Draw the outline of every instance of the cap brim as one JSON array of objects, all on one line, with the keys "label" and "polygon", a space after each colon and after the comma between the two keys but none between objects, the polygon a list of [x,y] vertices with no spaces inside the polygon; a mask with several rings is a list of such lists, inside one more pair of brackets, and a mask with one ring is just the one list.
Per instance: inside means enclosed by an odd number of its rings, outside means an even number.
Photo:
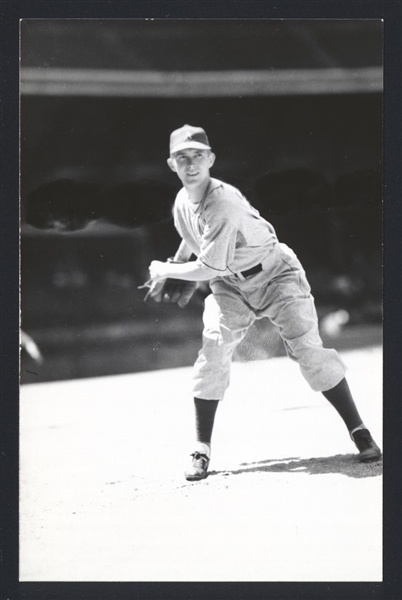
[{"label": "cap brim", "polygon": [[207,145],[200,142],[194,141],[190,141],[186,142],[183,142],[179,144],[178,144],[170,149],[170,153],[172,154],[182,150],[187,149],[193,148],[198,149],[211,150],[211,147]]}]

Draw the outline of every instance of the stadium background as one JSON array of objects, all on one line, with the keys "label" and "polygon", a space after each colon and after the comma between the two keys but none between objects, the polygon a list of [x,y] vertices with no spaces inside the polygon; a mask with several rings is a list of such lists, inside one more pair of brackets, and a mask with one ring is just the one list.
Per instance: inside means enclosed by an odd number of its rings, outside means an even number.
[{"label": "stadium background", "polygon": [[[202,292],[185,311],[173,306],[143,303],[144,292],[136,288],[146,279],[149,261],[172,255],[179,241],[168,212],[180,183],[166,167],[169,131],[187,122],[205,127],[218,158],[212,175],[239,186],[276,228],[279,238],[294,249],[303,262],[311,283],[322,325],[324,340],[339,348],[378,344],[381,340],[382,25],[380,21],[278,21],[27,20],[21,22],[21,305],[23,330],[36,342],[44,359],[38,361],[23,350],[21,370],[22,384],[190,365],[197,355],[201,330]],[[236,357],[243,360],[282,354],[282,347],[266,323],[252,331],[254,350],[246,340]],[[60,232],[48,212],[55,199],[66,201],[66,218],[73,231]],[[107,218],[87,225],[80,209],[88,204],[96,210],[107,203]],[[340,310],[347,311],[347,322],[340,331],[336,318]]]}]

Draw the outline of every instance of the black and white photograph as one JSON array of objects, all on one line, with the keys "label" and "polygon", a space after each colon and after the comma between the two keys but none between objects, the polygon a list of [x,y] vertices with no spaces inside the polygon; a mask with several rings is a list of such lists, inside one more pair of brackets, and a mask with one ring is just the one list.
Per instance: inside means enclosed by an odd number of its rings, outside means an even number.
[{"label": "black and white photograph", "polygon": [[20,19],[20,316],[19,425],[19,581],[24,582],[382,582],[383,574],[383,23],[381,19],[46,18]]}]

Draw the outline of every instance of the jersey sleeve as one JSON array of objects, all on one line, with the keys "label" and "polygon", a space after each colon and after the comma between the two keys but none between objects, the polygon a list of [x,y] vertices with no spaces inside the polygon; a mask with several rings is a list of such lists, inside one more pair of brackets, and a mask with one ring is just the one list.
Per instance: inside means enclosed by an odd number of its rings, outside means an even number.
[{"label": "jersey sleeve", "polygon": [[184,236],[183,225],[182,220],[180,217],[180,213],[178,209],[180,205],[181,201],[180,195],[178,194],[175,199],[175,201],[172,208],[172,213],[174,226],[179,235],[183,238]]},{"label": "jersey sleeve", "polygon": [[219,272],[224,272],[230,270],[230,266],[233,262],[236,246],[238,231],[236,215],[232,214],[225,203],[221,203],[219,207],[213,206],[210,210],[206,212],[204,231],[201,245],[201,249],[198,260],[205,265]]}]

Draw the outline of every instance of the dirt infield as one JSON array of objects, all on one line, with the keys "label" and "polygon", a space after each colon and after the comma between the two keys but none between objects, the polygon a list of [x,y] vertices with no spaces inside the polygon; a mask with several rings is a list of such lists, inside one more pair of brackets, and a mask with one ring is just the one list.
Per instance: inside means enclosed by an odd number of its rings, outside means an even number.
[{"label": "dirt infield", "polygon": [[[187,483],[182,475],[192,445],[193,423],[190,368],[63,382],[21,386],[21,425],[20,580],[25,581],[382,581],[382,462],[364,465],[356,461],[355,449],[340,418],[320,394],[312,393],[295,366],[286,357],[233,365],[232,383],[226,398],[218,409],[209,478],[201,482]],[[361,412],[378,444],[382,445],[382,354],[380,346],[341,354],[349,368],[348,379]]]}]

